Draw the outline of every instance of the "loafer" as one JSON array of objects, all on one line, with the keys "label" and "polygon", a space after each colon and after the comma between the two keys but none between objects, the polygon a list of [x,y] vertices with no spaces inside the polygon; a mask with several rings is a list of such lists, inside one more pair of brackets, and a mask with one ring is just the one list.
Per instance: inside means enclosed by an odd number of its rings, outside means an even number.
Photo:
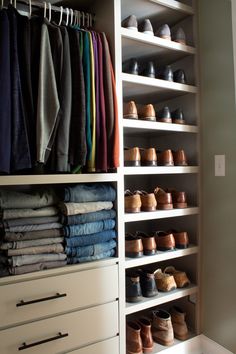
[{"label": "loafer", "polygon": [[143,232],[137,231],[135,234],[135,235],[137,238],[141,238],[143,246],[143,251],[144,255],[148,256],[156,254],[156,250],[157,248],[156,244],[155,237],[151,235],[149,235]]},{"label": "loafer", "polygon": [[172,324],[174,332],[174,337],[179,340],[187,340],[189,336],[188,329],[185,318],[186,317],[186,313],[179,307],[177,306],[173,306],[170,310]]},{"label": "loafer", "polygon": [[179,232],[175,230],[172,231],[175,241],[175,247],[178,249],[185,249],[189,247],[189,240],[188,233],[186,231],[180,232]]},{"label": "loafer", "polygon": [[184,114],[182,110],[182,109],[179,108],[177,109],[171,113],[172,121],[173,123],[178,124],[185,124]]},{"label": "loafer", "polygon": [[173,275],[175,281],[178,288],[183,288],[187,287],[190,283],[190,281],[187,276],[186,272],[174,269],[176,268],[172,266],[171,266],[164,268],[164,273],[166,274]]},{"label": "loafer", "polygon": [[188,165],[186,155],[184,151],[185,150],[179,150],[177,151],[172,151],[173,156],[174,160],[174,165],[177,166],[186,166]]},{"label": "loafer", "polygon": [[181,83],[179,84],[184,84],[188,83],[186,81],[186,77],[185,72],[181,69],[179,69],[175,71],[173,75],[174,82]]},{"label": "loafer", "polygon": [[154,193],[148,193],[145,191],[137,191],[134,193],[140,194],[141,202],[141,210],[146,212],[155,211],[157,206],[157,202]]},{"label": "loafer", "polygon": [[131,15],[129,16],[122,21],[122,27],[124,27],[130,30],[138,31],[138,24],[137,19],[135,15]]},{"label": "loafer", "polygon": [[184,192],[180,192],[175,190],[167,189],[167,192],[170,192],[172,196],[173,203],[173,207],[179,209],[183,208],[187,208],[187,202],[186,193]]},{"label": "loafer", "polygon": [[167,192],[162,189],[158,187],[154,190],[154,193],[156,198],[157,204],[157,209],[162,210],[168,210],[173,209],[172,194],[169,192]]},{"label": "loafer", "polygon": [[150,20],[149,19],[145,19],[140,25],[139,27],[139,31],[145,34],[154,36],[153,28]]},{"label": "loafer", "polygon": [[172,123],[172,119],[171,114],[169,107],[165,106],[164,108],[159,111],[158,110],[157,116],[157,120],[160,122],[168,123]]},{"label": "loafer", "polygon": [[138,302],[142,300],[142,294],[140,282],[140,278],[138,273],[136,272],[127,272],[126,275],[126,301],[129,302],[133,303]]},{"label": "loafer", "polygon": [[148,105],[144,105],[141,109],[139,113],[139,118],[142,120],[152,121],[156,121],[156,113],[154,108],[152,104],[146,104]]},{"label": "loafer", "polygon": [[162,292],[169,292],[176,289],[177,287],[174,276],[172,274],[164,273],[163,273],[161,269],[157,269],[154,273],[157,289]]},{"label": "loafer", "polygon": [[164,80],[171,82],[173,82],[174,78],[173,77],[173,71],[170,65],[169,65],[164,68],[164,69],[159,72],[158,78]]},{"label": "loafer", "polygon": [[150,61],[146,63],[145,66],[144,71],[143,69],[142,75],[150,78],[154,78],[156,77],[156,73],[155,66],[153,61]]},{"label": "loafer", "polygon": [[138,114],[136,105],[134,101],[130,101],[126,103],[124,103],[123,114],[123,118],[128,119],[138,119]]},{"label": "loafer", "polygon": [[153,341],[151,329],[151,322],[149,319],[145,318],[139,318],[137,322],[139,325],[141,329],[142,350],[143,352],[144,353],[151,353],[153,349]]},{"label": "loafer", "polygon": [[126,234],[125,239],[125,256],[128,257],[133,258],[137,258],[143,256],[143,245],[141,237],[134,235],[130,234]]},{"label": "loafer", "polygon": [[141,149],[141,162],[142,166],[157,166],[157,157],[156,150],[153,148],[150,148],[146,149]]},{"label": "loafer", "polygon": [[142,354],[143,352],[143,345],[141,337],[141,328],[139,324],[135,321],[128,321],[126,324],[126,354]]},{"label": "loafer", "polygon": [[174,344],[174,333],[172,324],[171,320],[171,316],[167,311],[163,310],[156,310],[158,311],[153,311],[152,316],[152,333],[154,341],[164,346],[170,346]]},{"label": "loafer", "polygon": [[133,167],[141,166],[141,158],[140,149],[137,147],[133,147],[135,148],[125,148],[124,153],[124,165],[127,166],[135,166]]},{"label": "loafer", "polygon": [[158,293],[156,285],[154,273],[148,270],[140,269],[138,272],[140,277],[140,281],[141,289],[143,297],[153,297],[157,295]]},{"label": "loafer", "polygon": [[139,75],[139,66],[138,61],[134,58],[130,59],[127,64],[126,62],[123,67],[124,72],[134,75]]},{"label": "loafer", "polygon": [[165,24],[163,25],[155,32],[155,36],[159,37],[163,39],[171,40],[171,31],[169,26],[167,25],[169,24]]},{"label": "loafer", "polygon": [[183,45],[186,45],[186,35],[183,29],[184,28],[179,27],[176,31],[175,30],[172,36],[172,40]]},{"label": "loafer", "polygon": [[162,251],[167,251],[174,250],[175,248],[175,240],[173,234],[171,233],[166,232],[162,231],[158,231],[154,233],[155,237],[155,238],[157,246],[157,250]]},{"label": "loafer", "polygon": [[162,152],[157,152],[157,157],[158,165],[163,166],[174,166],[174,160],[172,152],[170,149],[169,149]]},{"label": "loafer", "polygon": [[133,194],[130,190],[126,190],[125,193],[125,212],[128,213],[136,213],[141,211],[141,204],[142,206],[140,194],[135,192]]}]

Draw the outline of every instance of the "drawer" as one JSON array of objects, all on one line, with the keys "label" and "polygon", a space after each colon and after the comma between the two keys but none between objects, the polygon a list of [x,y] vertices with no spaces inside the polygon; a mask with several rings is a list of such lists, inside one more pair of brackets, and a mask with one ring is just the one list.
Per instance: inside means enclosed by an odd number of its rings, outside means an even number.
[{"label": "drawer", "polygon": [[69,353],[67,354],[119,354],[119,337],[115,337],[108,340],[104,341],[76,350]]},{"label": "drawer", "polygon": [[[89,309],[74,312],[69,314],[57,316],[53,318],[42,320],[27,324],[0,331],[0,354],[19,354],[19,352],[33,354],[58,354],[67,353],[77,348],[90,345],[92,343],[102,341],[116,336],[118,332],[118,300],[111,303],[94,307]],[[47,340],[49,342],[42,343]]]},{"label": "drawer", "polygon": [[18,283],[14,284],[4,285],[0,287],[0,324],[1,328],[45,317],[49,317],[58,314],[70,311],[98,305],[114,301],[118,298],[118,268],[116,264],[111,266],[51,277]]}]

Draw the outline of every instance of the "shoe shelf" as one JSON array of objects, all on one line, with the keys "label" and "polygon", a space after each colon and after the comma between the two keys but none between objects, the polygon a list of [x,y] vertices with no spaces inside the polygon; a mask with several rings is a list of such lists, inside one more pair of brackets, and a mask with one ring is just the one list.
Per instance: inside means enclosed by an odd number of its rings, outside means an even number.
[{"label": "shoe shelf", "polygon": [[177,133],[175,132],[188,133],[192,133],[197,134],[199,131],[198,127],[193,125],[186,125],[170,123],[152,122],[147,121],[143,120],[125,119],[123,119],[123,123],[124,133],[128,135],[148,134],[152,134],[170,132]]},{"label": "shoe shelf", "polygon": [[172,301],[191,295],[196,294],[198,291],[198,287],[192,284],[187,287],[188,288],[180,289],[173,290],[167,293],[163,292],[158,292],[158,295],[154,297],[150,298],[144,298],[143,296],[142,301],[141,301],[137,303],[126,303],[125,313],[128,315],[154,307]]},{"label": "shoe shelf", "polygon": [[[174,343],[173,345],[169,347],[163,346],[159,344],[154,342],[154,346],[152,352],[152,354],[156,354],[165,351],[165,354],[187,353],[192,353],[190,348],[192,345],[193,347],[196,341],[196,334],[194,333],[189,331],[189,336],[187,340],[183,341],[177,340],[178,339],[174,338]],[[190,350],[186,351],[186,346],[188,346]]]},{"label": "shoe shelf", "polygon": [[[125,28],[121,28],[122,43],[123,53],[123,61],[142,56],[143,57],[153,56],[158,57],[159,65],[162,58],[167,62],[170,60],[174,62],[188,55],[192,55],[196,54],[196,48],[189,46],[180,44],[176,42],[168,40],[155,36],[147,35],[140,32],[130,30]],[[140,46],[142,46],[142,51],[140,54]]]},{"label": "shoe shelf", "polygon": [[153,175],[174,174],[195,174],[199,173],[199,167],[197,166],[189,166],[183,167],[175,166],[167,167],[163,166],[151,167],[142,166],[140,167],[124,167],[124,175]]},{"label": "shoe shelf", "polygon": [[167,23],[170,25],[174,24],[184,19],[188,16],[194,15],[195,12],[193,7],[182,3],[178,1],[174,0],[133,0],[125,1],[127,0],[122,0],[122,4],[121,8],[122,12],[122,20],[129,14],[134,14],[140,19],[144,18],[148,18],[152,19],[154,17],[158,22]]},{"label": "shoe shelf", "polygon": [[190,245],[187,249],[180,249],[172,251],[167,251],[163,252],[157,251],[157,255],[148,256],[144,256],[137,258],[126,258],[125,265],[125,269],[141,266],[154,263],[168,260],[182,257],[191,255],[196,254],[199,252],[199,247],[194,245]]},{"label": "shoe shelf", "polygon": [[195,94],[198,92],[198,88],[196,86],[177,83],[175,82],[171,82],[164,80],[154,78],[150,78],[138,75],[134,75],[125,73],[122,73],[123,88],[124,98],[126,99],[130,99],[147,96],[148,94],[150,102],[152,101],[152,97],[156,101],[157,97],[159,101],[187,94]]},{"label": "shoe shelf", "polygon": [[187,207],[189,208],[182,209],[162,210],[160,210],[152,212],[129,213],[125,213],[124,216],[124,221],[125,223],[132,222],[144,221],[151,220],[168,218],[186,216],[191,215],[195,215],[199,214],[199,208],[197,207]]},{"label": "shoe shelf", "polygon": [[45,175],[47,174],[41,175],[24,175],[4,176],[0,176],[0,185],[3,186],[26,185],[50,184],[63,184],[74,183],[97,182],[115,182],[119,179],[116,173],[95,174],[63,174]]}]

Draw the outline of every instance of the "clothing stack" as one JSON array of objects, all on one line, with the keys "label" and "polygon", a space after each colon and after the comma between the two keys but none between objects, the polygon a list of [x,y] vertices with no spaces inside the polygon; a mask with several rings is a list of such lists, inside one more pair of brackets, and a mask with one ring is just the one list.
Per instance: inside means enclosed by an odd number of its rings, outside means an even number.
[{"label": "clothing stack", "polygon": [[66,187],[64,191],[64,203],[61,203],[61,210],[63,214],[62,221],[64,225],[64,229],[67,259],[69,264],[81,263],[103,259],[115,255],[116,241],[115,220],[116,212],[113,208],[113,203],[116,198],[116,190],[109,184],[96,183],[94,184],[82,184],[71,187]]},{"label": "clothing stack", "polygon": [[36,191],[32,193],[26,193],[2,190],[0,194],[1,221],[0,252],[0,276],[12,274],[13,275],[22,274],[47,269],[59,267],[66,265],[66,255],[64,251],[63,241],[64,241],[62,224],[60,222],[59,211],[57,207],[58,201],[56,194],[52,190]]},{"label": "clothing stack", "polygon": [[33,168],[38,172],[70,172],[77,173],[83,171],[98,172],[119,167],[119,140],[116,86],[108,42],[105,33],[99,33],[90,28],[66,25],[63,20],[60,26],[56,23],[48,20],[41,15],[33,15],[29,18],[20,14],[13,6],[9,5],[7,9],[0,10],[0,132],[2,132],[0,142],[0,173],[12,173]]}]

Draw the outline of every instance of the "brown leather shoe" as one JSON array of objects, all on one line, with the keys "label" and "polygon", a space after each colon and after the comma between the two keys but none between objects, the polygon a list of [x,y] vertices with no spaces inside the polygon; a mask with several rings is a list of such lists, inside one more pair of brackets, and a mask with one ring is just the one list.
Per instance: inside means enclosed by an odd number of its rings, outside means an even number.
[{"label": "brown leather shoe", "polygon": [[157,157],[156,150],[153,148],[150,148],[146,149],[141,149],[141,164],[144,166],[157,166]]},{"label": "brown leather shoe", "polygon": [[181,192],[174,190],[168,190],[166,191],[171,192],[173,203],[173,207],[179,209],[183,208],[187,208],[186,192]]},{"label": "brown leather shoe", "polygon": [[172,151],[173,156],[174,160],[174,165],[177,166],[186,166],[188,165],[186,155],[184,151],[185,150],[179,150],[177,151]]},{"label": "brown leather shoe", "polygon": [[124,165],[127,166],[141,166],[141,158],[140,149],[137,147],[133,147],[135,148],[125,148],[124,153]]},{"label": "brown leather shoe", "polygon": [[162,210],[168,210],[173,209],[172,196],[170,192],[166,192],[162,189],[158,187],[154,190],[155,198],[156,196],[157,205],[157,209]]},{"label": "brown leather shoe", "polygon": [[133,234],[126,234],[125,239],[125,256],[128,257],[135,258],[143,256],[143,245],[141,237],[132,235]]},{"label": "brown leather shoe", "polygon": [[156,121],[156,113],[154,108],[152,104],[148,104],[148,105],[143,106],[140,111],[139,114],[139,118],[143,120],[154,121]]},{"label": "brown leather shoe", "polygon": [[184,249],[188,248],[189,244],[189,240],[188,233],[186,232],[178,232],[175,230],[172,231],[175,241],[175,247],[179,249]]},{"label": "brown leather shoe", "polygon": [[187,287],[190,283],[190,281],[187,276],[187,275],[184,271],[176,270],[175,267],[171,266],[164,268],[164,273],[166,274],[173,275],[177,286],[179,288],[183,288]]},{"label": "brown leather shoe", "polygon": [[151,353],[153,349],[153,340],[151,330],[151,323],[149,319],[144,318],[140,318],[138,321],[139,326],[140,324],[141,329],[141,333],[142,347],[143,353]]},{"label": "brown leather shoe", "polygon": [[129,321],[126,325],[126,348],[127,354],[142,354],[142,347],[141,332],[141,328],[138,323],[137,323],[133,321]]},{"label": "brown leather shoe", "polygon": [[136,213],[141,211],[141,204],[142,206],[140,194],[135,192],[133,194],[130,190],[126,190],[125,193],[125,212],[128,213]]},{"label": "brown leather shoe", "polygon": [[176,283],[173,275],[167,273],[163,273],[161,269],[157,269],[154,273],[156,284],[158,290],[164,292],[168,292],[176,289],[177,288],[177,284]]},{"label": "brown leather shoe", "polygon": [[180,340],[187,340],[189,336],[188,332],[188,328],[185,320],[186,314],[183,310],[176,306],[173,306],[170,310],[172,324],[174,332],[174,337]]},{"label": "brown leather shoe", "polygon": [[146,234],[143,232],[138,231],[134,234],[138,237],[136,238],[140,237],[142,240],[143,247],[143,251],[144,255],[148,255],[147,256],[156,254],[156,243],[155,238],[154,236],[150,236]]},{"label": "brown leather shoe", "polygon": [[136,105],[134,101],[129,101],[128,103],[124,103],[123,116],[123,118],[132,119],[138,119],[138,114]]},{"label": "brown leather shoe", "polygon": [[154,341],[162,345],[167,346],[174,344],[174,336],[173,327],[171,321],[171,316],[167,311],[161,310],[156,310],[158,311],[153,311],[152,332]]},{"label": "brown leather shoe", "polygon": [[163,231],[158,231],[156,232],[155,233],[155,238],[157,246],[157,250],[164,251],[174,250],[175,248],[175,241],[174,237],[172,233],[168,233]]},{"label": "brown leather shoe", "polygon": [[174,166],[174,161],[172,151],[169,149],[162,152],[158,152],[157,154],[157,157],[158,165],[165,166]]},{"label": "brown leather shoe", "polygon": [[134,193],[140,194],[141,202],[141,210],[144,211],[154,211],[156,210],[157,202],[154,193],[148,193],[144,191],[137,191]]}]

